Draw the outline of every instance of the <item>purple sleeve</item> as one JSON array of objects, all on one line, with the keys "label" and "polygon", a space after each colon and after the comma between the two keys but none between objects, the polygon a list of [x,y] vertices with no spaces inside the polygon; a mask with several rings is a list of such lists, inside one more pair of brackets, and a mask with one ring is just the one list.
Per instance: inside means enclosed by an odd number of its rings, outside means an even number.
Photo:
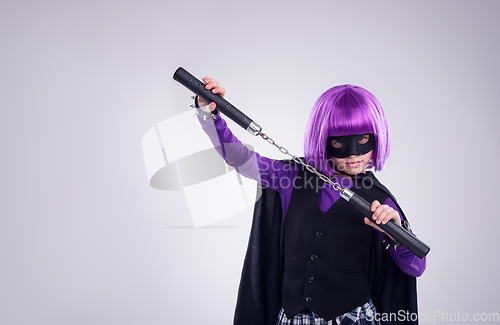
[{"label": "purple sleeve", "polygon": [[255,152],[250,150],[244,145],[234,136],[218,111],[215,119],[209,118],[205,120],[199,116],[199,121],[203,129],[209,137],[217,152],[220,154],[227,164],[234,168],[239,173],[244,176],[255,180],[262,185],[273,189],[281,193],[285,187],[291,186],[291,180],[294,173],[293,167],[282,162],[262,156]]},{"label": "purple sleeve", "polygon": [[[419,258],[412,253],[404,246],[400,246],[395,249],[390,247],[389,246],[388,250],[394,261],[404,273],[417,277],[422,275],[426,268],[426,256],[422,259]],[[390,197],[383,203],[391,207],[399,213],[401,220],[403,220],[400,212],[393,200]],[[385,233],[380,233],[382,238],[384,238]]]}]

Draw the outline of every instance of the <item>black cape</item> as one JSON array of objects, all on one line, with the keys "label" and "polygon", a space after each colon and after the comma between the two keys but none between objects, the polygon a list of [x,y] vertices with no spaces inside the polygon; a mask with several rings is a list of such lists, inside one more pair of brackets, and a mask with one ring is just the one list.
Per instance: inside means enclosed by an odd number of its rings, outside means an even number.
[{"label": "black cape", "polygon": [[[234,324],[241,325],[275,325],[282,305],[281,299],[283,236],[283,221],[281,199],[277,191],[258,185],[258,194],[262,194],[255,204],[252,226],[241,278],[234,318]],[[371,268],[369,274],[371,289],[371,298],[377,310],[379,319],[385,325],[418,325],[417,311],[416,278],[401,271],[384,247],[378,235],[373,237]],[[372,172],[366,174],[374,180],[374,185],[388,194],[395,203],[405,220],[405,216],[393,195],[374,176]]]}]

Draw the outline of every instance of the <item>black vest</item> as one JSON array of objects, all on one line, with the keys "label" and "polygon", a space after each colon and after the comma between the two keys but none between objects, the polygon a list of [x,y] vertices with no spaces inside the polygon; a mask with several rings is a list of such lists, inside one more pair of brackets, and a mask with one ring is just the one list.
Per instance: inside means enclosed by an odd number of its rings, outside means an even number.
[{"label": "black vest", "polygon": [[[373,237],[379,235],[373,228],[364,224],[363,215],[341,198],[324,214],[320,211],[319,196],[323,182],[310,172],[302,170],[298,174],[294,184],[294,189],[284,224],[284,267],[282,289],[282,303],[287,317],[291,318],[298,313],[310,309],[326,320],[332,319],[366,303],[370,298],[370,284],[368,275]],[[389,196],[379,189],[357,181],[352,190],[370,202],[378,199],[382,204]]]}]

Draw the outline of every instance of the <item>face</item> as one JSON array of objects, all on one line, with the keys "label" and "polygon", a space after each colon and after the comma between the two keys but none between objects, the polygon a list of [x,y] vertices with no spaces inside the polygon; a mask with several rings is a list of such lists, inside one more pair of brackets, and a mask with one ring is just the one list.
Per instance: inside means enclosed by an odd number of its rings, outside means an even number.
[{"label": "face", "polygon": [[[360,152],[363,154],[354,154],[344,157],[336,157],[329,155],[329,159],[332,159],[338,171],[351,175],[355,175],[364,172],[372,157],[374,144],[373,134],[364,134],[362,135],[348,136],[355,140],[355,141],[346,142],[346,137],[332,137],[328,139],[331,150],[329,151],[334,153],[340,150],[344,152]],[[366,147],[369,151],[363,150],[359,151],[352,148],[348,148],[348,146],[356,146],[360,148]],[[369,144],[373,143],[373,146]]]}]

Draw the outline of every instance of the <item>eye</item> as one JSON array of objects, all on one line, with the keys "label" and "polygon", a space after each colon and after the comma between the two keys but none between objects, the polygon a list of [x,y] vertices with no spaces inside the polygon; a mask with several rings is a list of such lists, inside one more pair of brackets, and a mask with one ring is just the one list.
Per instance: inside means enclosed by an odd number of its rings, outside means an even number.
[{"label": "eye", "polygon": [[334,148],[339,149],[343,147],[344,145],[344,143],[342,141],[336,140],[335,139],[331,141],[331,144]]},{"label": "eye", "polygon": [[365,144],[367,143],[369,139],[369,135],[367,134],[362,136],[361,136],[358,141],[359,144]]}]

